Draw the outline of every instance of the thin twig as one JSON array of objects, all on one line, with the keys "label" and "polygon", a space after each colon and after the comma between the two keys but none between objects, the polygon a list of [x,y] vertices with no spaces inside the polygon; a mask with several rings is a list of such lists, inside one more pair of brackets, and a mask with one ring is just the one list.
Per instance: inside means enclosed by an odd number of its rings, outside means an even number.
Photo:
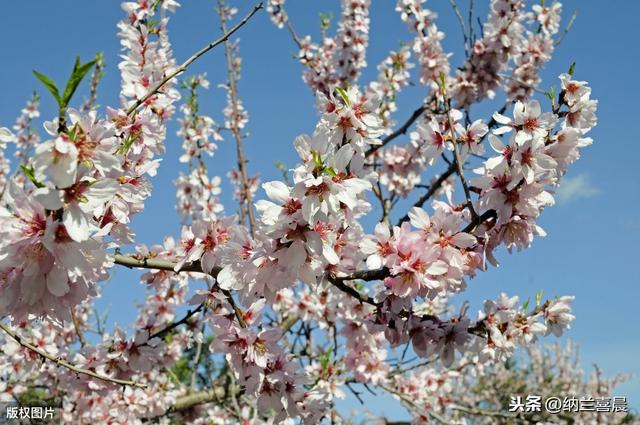
[{"label": "thin twig", "polygon": [[473,223],[477,220],[478,215],[474,208],[469,187],[466,181],[458,147],[454,124],[451,114],[451,109],[449,100],[447,97],[446,86],[442,85],[442,93],[444,97],[444,102],[446,106],[446,113],[448,121],[450,133],[451,141],[453,145],[454,161],[455,167],[465,194],[466,201],[466,205],[470,212]]},{"label": "thin twig", "polygon": [[449,405],[449,409],[460,411],[469,414],[479,416],[491,417],[510,418],[515,418],[518,416],[513,414],[497,411],[491,411],[477,408],[458,405]]},{"label": "thin twig", "polygon": [[247,327],[246,321],[244,319],[244,313],[237,305],[231,294],[228,290],[222,289],[220,287],[220,291],[224,294],[232,308],[235,314],[237,320],[239,324],[243,329]]},{"label": "thin twig", "polygon": [[78,337],[81,347],[84,347],[86,344],[86,340],[80,326],[80,324],[76,314],[75,309],[71,306],[70,311],[70,312],[75,331]]},{"label": "thin twig", "polygon": [[383,384],[378,384],[379,387],[390,393],[395,395],[403,402],[415,411],[420,414],[426,415],[434,419],[443,424],[448,425],[453,424],[445,418],[432,410],[428,410],[418,404],[403,394],[394,389]]},{"label": "thin twig", "polygon": [[[332,276],[328,279],[330,283],[343,292],[357,299],[361,303],[365,303],[371,305],[375,307],[380,307],[381,304],[374,301],[374,299],[367,295],[362,294],[358,291],[350,286],[346,285],[344,282],[345,279]],[[354,280],[353,278],[349,280]]]},{"label": "thin twig", "polygon": [[436,358],[433,358],[417,364],[411,366],[403,369],[397,369],[389,373],[388,376],[389,378],[398,375],[403,374],[410,371],[432,364],[435,359]]},{"label": "thin twig", "polygon": [[475,43],[475,27],[473,19],[475,5],[474,4],[474,0],[470,0],[469,11],[468,19],[469,29],[470,45],[471,47],[470,51],[471,51]]},{"label": "thin twig", "polygon": [[566,36],[570,31],[577,17],[577,11],[574,11],[571,18],[562,34],[559,38],[555,43],[556,47],[560,45]]},{"label": "thin twig", "polygon": [[382,143],[380,145],[376,145],[370,148],[365,154],[367,157],[371,155],[381,148],[383,147],[393,140],[401,135],[406,133],[411,126],[428,108],[425,104],[414,110],[414,111],[407,121],[400,127],[392,133],[382,139]]},{"label": "thin twig", "polygon": [[[229,45],[228,40],[224,40],[225,53],[229,83],[229,93],[232,111],[232,117],[229,121],[231,125],[230,129],[236,142],[236,150],[238,167],[241,179],[242,189],[242,194],[246,203],[247,213],[249,220],[249,226],[252,237],[254,233],[256,225],[253,207],[252,197],[251,193],[246,165],[247,161],[244,154],[242,135],[235,121],[238,111],[238,96],[237,83],[238,77],[235,70],[233,53]],[[221,11],[220,18],[222,33],[227,33],[224,16]],[[224,0],[218,0],[220,11],[224,5]]]},{"label": "thin twig", "polygon": [[352,388],[351,383],[347,382],[345,382],[345,384],[352,394],[357,398],[361,405],[364,405],[364,402],[360,395],[361,393]]},{"label": "thin twig", "polygon": [[[455,164],[451,163],[445,172],[441,174],[435,182],[429,187],[428,191],[424,194],[414,203],[413,207],[420,207],[437,192],[445,181],[456,171]],[[400,219],[397,224],[399,226],[404,222],[409,220],[409,216],[408,213]]]},{"label": "thin twig", "polygon": [[[170,261],[144,257],[137,255],[114,254],[114,263],[131,268],[141,268],[163,270],[175,272],[176,263]],[[221,289],[220,290],[227,298],[227,300],[233,309],[239,324],[243,327],[247,327],[244,318],[244,314],[241,309],[237,306],[229,291]],[[183,265],[177,272],[194,272],[205,273],[202,269],[200,262],[194,262]],[[215,266],[209,274],[213,277],[217,276],[221,269]]]},{"label": "thin twig", "polygon": [[525,88],[535,91],[537,93],[542,94],[546,94],[546,92],[533,85],[527,83],[517,78],[512,75],[508,75],[503,73],[498,73],[499,77],[508,79],[516,83],[522,87]]},{"label": "thin twig", "polygon": [[93,371],[78,367],[59,357],[56,357],[42,350],[15,333],[7,326],[3,323],[0,322],[0,328],[20,345],[34,352],[46,360],[48,360],[60,366],[79,374],[84,374],[103,381],[122,385],[126,385],[141,388],[146,388],[146,384],[139,383],[134,381],[118,379],[99,374]]},{"label": "thin twig", "polygon": [[89,98],[82,108],[82,112],[87,112],[94,109],[96,107],[96,103],[99,83],[102,78],[104,74],[104,54],[101,52],[96,55],[94,68],[92,73],[90,89],[90,94]]},{"label": "thin twig", "polygon": [[[197,342],[196,351],[193,362],[193,369],[191,377],[190,387],[191,391],[194,391],[196,387],[196,381],[198,366],[202,352],[203,342],[203,338]],[[205,324],[203,321],[201,329],[201,333],[204,334],[205,330]]]},{"label": "thin twig", "polygon": [[459,152],[458,147],[454,138],[454,163],[456,167],[465,196],[466,200],[466,204],[471,214],[472,220],[476,222],[478,215],[474,208],[469,187],[465,178],[463,168],[461,161]]},{"label": "thin twig", "polygon": [[[154,338],[162,338],[174,329],[180,326],[180,325],[188,323],[189,319],[193,316],[201,311],[204,307],[204,303],[203,303],[193,310],[188,310],[184,317],[181,319],[168,325],[162,329],[150,335],[147,341],[148,341]],[[144,345],[148,342],[145,342],[140,345]]]},{"label": "thin twig", "polygon": [[188,66],[200,57],[218,45],[224,42],[234,33],[249,21],[257,11],[263,7],[262,3],[256,4],[249,14],[227,32],[226,32],[219,38],[198,51],[172,72],[166,76],[152,88],[141,98],[128,108],[126,112],[129,115],[133,114],[138,108],[152,96],[159,92],[160,89],[168,82],[187,69]]},{"label": "thin twig", "polygon": [[292,24],[291,24],[290,20],[287,20],[287,28],[294,42],[295,42],[299,49],[302,49],[302,43],[299,37],[295,31]]},{"label": "thin twig", "polygon": [[466,29],[465,23],[459,8],[455,0],[449,0],[450,3],[459,22],[463,36],[463,39],[466,56],[468,57],[472,46],[471,46],[469,41],[470,39]]},{"label": "thin twig", "polygon": [[389,215],[391,207],[391,203],[389,198],[385,198],[383,193],[382,188],[380,181],[377,181],[376,186],[373,187],[373,191],[377,199],[379,200],[382,211],[381,217],[379,221],[389,223]]}]

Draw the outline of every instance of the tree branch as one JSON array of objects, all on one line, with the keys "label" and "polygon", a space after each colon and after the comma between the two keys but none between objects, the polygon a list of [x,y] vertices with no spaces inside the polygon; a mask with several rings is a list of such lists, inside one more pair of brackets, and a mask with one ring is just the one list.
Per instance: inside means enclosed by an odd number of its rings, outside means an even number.
[{"label": "tree branch", "polygon": [[[123,265],[130,268],[142,268],[164,270],[175,272],[176,263],[169,261],[133,255],[114,254],[114,264]],[[218,287],[219,290],[225,295],[235,314],[237,320],[241,327],[246,327],[243,311],[238,307],[229,291]],[[194,272],[205,273],[202,269],[200,261],[186,264],[181,267],[177,272]],[[215,278],[222,269],[215,266],[209,274]]]},{"label": "tree branch", "polygon": [[428,109],[427,105],[422,105],[414,111],[407,121],[399,128],[392,133],[382,139],[382,144],[373,146],[365,153],[366,157],[370,156],[378,150],[386,145],[396,138],[403,134],[406,134],[407,131],[416,120]]},{"label": "tree branch", "polygon": [[[229,93],[232,110],[232,117],[229,121],[231,127],[230,129],[236,142],[236,150],[238,167],[241,179],[242,189],[242,194],[246,203],[247,212],[250,230],[252,237],[255,237],[254,233],[256,226],[251,193],[246,165],[247,163],[244,153],[242,136],[235,120],[238,113],[238,92],[236,83],[238,79],[235,69],[233,53],[230,48],[227,40],[224,40],[225,54],[229,83]],[[221,30],[226,34],[226,25],[224,15],[220,13]],[[224,0],[219,0],[219,7],[221,11],[224,4]],[[255,7],[262,6],[261,4]]]},{"label": "tree branch", "polygon": [[504,412],[486,410],[473,407],[469,407],[458,405],[449,405],[448,407],[453,410],[455,410],[466,413],[471,415],[480,416],[490,417],[509,418],[515,418],[518,416],[516,415]]},{"label": "tree branch", "polygon": [[[430,199],[440,188],[445,181],[454,173],[456,169],[455,165],[451,163],[445,172],[439,176],[437,180],[429,187],[428,191],[424,194],[414,203],[413,207],[422,207],[426,201]],[[409,220],[409,216],[407,212],[398,222],[397,225],[400,226],[404,222]]]},{"label": "tree branch", "polygon": [[562,34],[559,38],[554,44],[556,47],[560,45],[566,36],[570,31],[577,17],[577,11],[574,11],[571,18]]},{"label": "tree branch", "polygon": [[[150,335],[148,339],[150,340],[154,338],[162,338],[174,329],[183,324],[188,323],[189,319],[196,314],[203,310],[205,304],[203,303],[193,310],[188,310],[184,317],[178,321],[174,322],[162,329]],[[147,343],[145,342],[143,345]]]},{"label": "tree branch", "polygon": [[263,7],[263,3],[257,3],[249,14],[227,32],[226,32],[218,39],[204,47],[189,58],[172,72],[166,76],[146,93],[143,97],[139,99],[126,110],[127,115],[131,115],[145,102],[152,96],[157,93],[165,84],[187,69],[189,65],[213,48],[224,42],[234,33],[248,22],[252,18],[255,13]]},{"label": "tree branch", "polygon": [[446,105],[446,113],[449,126],[451,141],[453,145],[454,159],[453,163],[455,164],[457,174],[458,174],[466,199],[466,205],[471,214],[472,221],[477,221],[478,215],[473,205],[470,192],[469,187],[466,181],[457,143],[454,124],[451,114],[451,110],[450,101],[447,97],[446,86],[444,83],[444,77],[442,77],[442,83],[441,87],[445,105]]},{"label": "tree branch", "polygon": [[[114,263],[130,268],[140,268],[160,270],[175,272],[176,263],[170,261],[147,257],[137,254],[122,254],[116,253],[114,256]],[[197,261],[183,265],[178,272],[193,272],[206,273],[202,270],[200,262]],[[215,278],[221,269],[221,268],[215,267],[210,274]]]},{"label": "tree branch", "polygon": [[488,210],[484,212],[484,213],[477,217],[477,219],[468,224],[465,228],[461,230],[461,232],[470,233],[475,230],[478,226],[484,222],[497,217],[496,211],[492,210]]},{"label": "tree branch", "polygon": [[170,408],[169,413],[188,409],[197,405],[219,400],[225,399],[227,395],[226,389],[222,386],[217,386],[207,390],[197,392],[177,398],[173,406]]},{"label": "tree branch", "polygon": [[126,385],[141,388],[146,388],[146,384],[139,383],[134,381],[118,379],[99,374],[90,370],[78,367],[59,357],[56,357],[37,347],[12,331],[4,323],[0,322],[0,328],[19,344],[19,345],[32,351],[44,359],[52,362],[60,366],[68,369],[78,374],[84,374],[103,381],[122,385]]},{"label": "tree branch", "polygon": [[[174,270],[176,263],[169,261],[132,255],[114,254],[114,263],[131,268],[142,268],[164,270],[175,272]],[[342,291],[354,297],[360,301],[375,306],[379,306],[372,298],[361,294],[355,289],[344,284],[344,280],[353,280],[357,279],[370,280],[374,280],[376,276],[386,277],[382,271],[387,269],[381,269],[379,270],[359,272],[359,274],[349,276],[349,279],[332,276],[328,279],[332,284]],[[222,289],[220,290],[227,298],[235,313],[239,323],[243,327],[247,327],[244,318],[244,314],[235,303],[229,291]],[[197,272],[204,273],[199,262],[185,264],[179,271],[182,272]],[[215,278],[221,269],[215,267],[211,274]],[[194,311],[191,315],[195,314],[198,311]],[[182,320],[189,319],[187,317]]]},{"label": "tree branch", "polygon": [[412,409],[417,412],[428,416],[443,424],[449,425],[453,424],[445,418],[439,414],[432,410],[428,410],[418,404],[403,394],[388,386],[380,383],[378,386],[388,392],[394,395],[407,405]]},{"label": "tree branch", "polygon": [[[389,269],[383,267],[383,268],[371,270],[363,270],[357,271],[349,275],[339,277],[335,276],[330,279],[330,282],[335,285],[349,280],[362,280],[366,281],[381,280],[391,275]],[[497,217],[495,210],[487,210],[477,218],[477,220],[470,223],[464,228],[460,232],[468,233],[473,231],[478,226],[484,222]],[[350,287],[346,287],[349,289],[338,288],[348,293],[353,291],[357,292],[356,290]],[[357,298],[366,297],[358,292]],[[379,305],[374,302],[372,305]],[[363,302],[369,303],[368,300]]]},{"label": "tree branch", "polygon": [[449,0],[450,3],[459,22],[463,36],[464,48],[467,58],[469,55],[469,53],[472,47],[470,43],[470,37],[467,33],[465,23],[457,4],[455,0]]},{"label": "tree branch", "polygon": [[[344,282],[345,279],[332,276],[330,276],[328,280],[334,286],[343,292],[357,299],[360,303],[364,303],[369,304],[375,307],[380,307],[382,303],[377,303],[374,299],[367,295],[362,294],[358,291],[350,286],[346,285]],[[353,280],[358,278],[350,279],[348,280]]]}]

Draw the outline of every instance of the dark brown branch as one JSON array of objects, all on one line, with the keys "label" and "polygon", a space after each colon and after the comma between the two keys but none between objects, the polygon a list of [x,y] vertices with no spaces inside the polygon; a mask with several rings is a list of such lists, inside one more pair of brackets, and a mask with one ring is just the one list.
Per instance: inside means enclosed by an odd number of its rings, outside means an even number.
[{"label": "dark brown branch", "polygon": [[[447,96],[447,89],[444,81],[444,77],[442,77],[442,83],[441,88],[444,99],[444,102],[446,106],[446,114],[449,126],[451,140],[453,147],[454,159],[453,163],[455,164],[457,174],[458,174],[466,199],[466,207],[470,210],[472,221],[477,221],[478,214],[476,213],[471,196],[470,190],[464,174],[463,164],[460,157],[454,124],[451,113],[450,101]],[[452,0],[453,4],[456,3]]]},{"label": "dark brown branch", "polygon": [[411,126],[428,108],[426,105],[423,105],[414,111],[407,121],[399,128],[392,133],[382,139],[382,144],[371,147],[365,154],[367,157],[373,154],[379,149],[383,147],[393,140],[401,135],[406,134],[407,131]]},{"label": "dark brown branch", "polygon": [[162,338],[174,329],[180,326],[180,325],[188,323],[189,319],[193,316],[201,311],[204,307],[204,303],[203,303],[193,310],[188,310],[184,317],[178,321],[174,322],[170,324],[164,328],[154,333],[149,336],[149,340],[156,338]]},{"label": "dark brown branch", "polygon": [[380,280],[391,275],[389,269],[383,267],[379,269],[369,270],[357,271],[347,276],[335,277],[331,278],[336,282],[343,282],[349,280],[363,280],[365,281]]},{"label": "dark brown branch", "polygon": [[[171,271],[175,272],[176,263],[170,261],[144,257],[137,255],[132,255],[114,254],[114,263],[131,268],[144,268]],[[221,292],[225,295],[235,314],[237,320],[241,327],[246,327],[243,311],[238,307],[229,291],[218,287]],[[183,265],[177,272],[194,272],[205,273],[202,269],[200,262],[194,262]],[[221,269],[216,266],[209,274],[216,278]]]},{"label": "dark brown branch", "polygon": [[[377,303],[374,299],[367,295],[364,295],[354,288],[344,283],[345,278],[339,278],[331,276],[329,278],[329,282],[338,289],[347,294],[357,299],[360,303],[364,303],[369,304],[375,307],[380,307],[382,303]],[[353,280],[359,278],[348,279]],[[375,280],[373,279],[367,279],[370,280]],[[373,271],[376,272],[377,270]]]},{"label": "dark brown branch", "polygon": [[484,212],[484,213],[477,217],[477,219],[468,224],[465,228],[461,230],[461,232],[468,233],[473,232],[478,226],[484,222],[497,217],[496,211],[492,210],[488,210]]},{"label": "dark brown branch", "polygon": [[246,329],[247,325],[244,319],[244,312],[238,307],[233,298],[231,293],[227,290],[220,288],[220,291],[224,294],[232,308],[240,326]]},{"label": "dark brown branch", "polygon": [[[439,176],[437,180],[429,187],[428,191],[424,194],[414,203],[413,207],[422,207],[426,201],[430,199],[440,188],[445,181],[454,173],[456,169],[455,164],[451,163],[445,172]],[[397,224],[399,226],[404,222],[409,220],[409,216],[408,213],[400,219]]]}]

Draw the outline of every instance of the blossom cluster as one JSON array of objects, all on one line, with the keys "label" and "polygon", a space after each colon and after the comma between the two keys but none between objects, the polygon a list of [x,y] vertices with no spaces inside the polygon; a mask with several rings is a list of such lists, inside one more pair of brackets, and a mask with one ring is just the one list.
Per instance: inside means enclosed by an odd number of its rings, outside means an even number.
[{"label": "blossom cluster", "polygon": [[[569,343],[564,347],[557,344],[548,347],[532,346],[527,349],[524,355],[507,362],[500,362],[487,366],[471,362],[465,363],[454,369],[444,370],[431,366],[395,378],[391,384],[394,396],[412,412],[416,423],[425,424],[445,420],[449,423],[465,423],[467,413],[474,413],[474,423],[492,424],[501,417],[508,421],[511,414],[504,414],[509,410],[504,401],[521,394],[530,395],[544,400],[550,397],[568,396],[573,397],[581,396],[592,399],[596,397],[611,397],[615,387],[628,380],[629,376],[619,375],[607,379],[597,366],[588,376],[579,364],[578,349],[574,343]],[[574,423],[584,425],[600,423],[611,424],[634,420],[633,416],[623,412],[598,414],[593,412],[574,412],[569,416]],[[530,414],[529,418],[545,424],[556,424],[565,423],[569,417],[541,410],[537,413]]]},{"label": "blossom cluster", "polygon": [[435,22],[438,14],[422,6],[427,0],[398,0],[396,9],[400,14],[402,21],[406,23],[411,31],[416,34],[412,44],[412,48],[416,55],[420,66],[420,82],[434,90],[438,90],[438,82],[441,74],[448,75],[450,70],[449,59],[450,54],[444,53],[441,42],[444,37],[444,33],[439,30]]},{"label": "blossom cluster", "polygon": [[493,98],[501,79],[499,74],[506,69],[510,60],[522,49],[524,42],[524,29],[523,22],[526,17],[523,8],[525,3],[521,0],[491,0],[489,16],[482,30],[483,38],[474,41],[469,58],[463,69],[457,71],[452,89],[453,97],[458,101],[460,106],[467,105],[487,97]]},{"label": "blossom cluster", "polygon": [[283,6],[286,0],[268,0],[267,5],[267,11],[270,15],[272,22],[279,28],[283,28],[288,19],[288,15]]},{"label": "blossom cluster", "polygon": [[217,197],[221,192],[221,179],[217,176],[209,177],[203,155],[212,157],[217,148],[215,141],[223,140],[214,120],[210,117],[199,113],[199,107],[197,91],[199,87],[207,89],[209,84],[204,75],[188,78],[184,85],[189,92],[188,102],[180,107],[185,117],[179,120],[180,128],[177,133],[183,140],[183,154],[179,157],[180,162],[189,163],[190,174],[180,173],[176,181],[177,193],[177,208],[184,221],[211,218],[215,219],[217,214],[221,213],[224,209]]},{"label": "blossom cluster", "polygon": [[[367,66],[366,57],[366,52],[370,22],[369,15],[370,0],[341,0],[341,14],[335,37],[328,37],[323,31],[323,40],[319,43],[314,43],[308,35],[303,38],[295,38],[299,48],[298,57],[301,63],[308,68],[302,78],[313,91],[318,91],[328,94],[334,86],[347,86],[357,79],[363,68]],[[269,3],[273,22],[281,29],[286,19],[286,13],[283,8],[283,1]]]},{"label": "blossom cluster", "polygon": [[8,143],[14,141],[15,137],[9,129],[2,127],[0,130],[0,193],[3,193],[6,187],[11,167],[10,166],[10,161],[5,155],[5,151]]},{"label": "blossom cluster", "polygon": [[[590,99],[591,90],[584,81],[578,81],[568,74],[559,76],[563,90],[561,111],[554,113],[541,113],[540,104],[534,100],[524,103],[517,101],[514,107],[514,118],[509,118],[497,113],[493,118],[502,125],[489,138],[491,146],[499,155],[486,160],[481,169],[477,170],[481,175],[473,180],[474,186],[480,189],[479,206],[484,210],[494,210],[497,215],[496,227],[486,229],[487,245],[490,249],[486,251],[488,261],[495,263],[495,258],[489,253],[496,245],[503,244],[508,248],[521,249],[529,245],[535,235],[544,235],[544,231],[535,223],[543,207],[553,205],[553,198],[548,188],[559,184],[569,165],[580,157],[580,149],[591,144],[592,140],[585,136],[596,124],[595,111],[597,107],[597,101]],[[507,144],[500,140],[499,135],[511,133]]]},{"label": "blossom cluster", "polygon": [[[108,109],[108,119],[99,118],[96,111],[82,113],[71,108],[67,112],[69,119],[58,118],[44,125],[51,138],[38,145],[33,156],[23,166],[34,188],[24,189],[17,183],[8,187],[0,213],[4,219],[0,228],[3,238],[0,272],[4,286],[2,311],[21,318],[29,314],[69,319],[69,308],[95,293],[94,284],[106,278],[111,263],[106,252],[109,237],[117,243],[131,242],[133,235],[128,226],[131,215],[142,210],[144,199],[150,195],[150,187],[143,175],[154,174],[159,163],[152,158],[163,150],[164,122],[173,113],[172,103],[180,97],[169,88],[163,95],[155,95],[146,100],[143,110],[131,115],[122,110]],[[147,25],[149,17],[155,12],[146,1],[122,5],[128,17],[119,24],[121,40],[127,54],[120,66],[123,78],[123,104],[128,105],[142,96],[172,68],[171,50],[166,35],[166,18],[151,32]],[[170,1],[161,7],[173,7]],[[27,111],[36,111],[33,104]]]},{"label": "blossom cluster", "polygon": [[[501,369],[519,347],[531,348],[543,335],[562,336],[574,320],[571,295],[522,303],[519,297],[503,294],[485,303],[474,318],[467,302],[454,309],[453,301],[476,275],[498,264],[499,248],[522,250],[545,232],[537,223],[543,209],[554,204],[553,193],[568,168],[593,141],[586,135],[596,124],[596,103],[587,82],[574,79],[574,69],[560,76],[560,91],[549,95],[549,112],[533,97],[542,67],[550,58],[559,28],[560,4],[534,6],[528,14],[522,0],[492,0],[481,38],[465,33],[467,59],[454,72],[441,43],[444,36],[435,23],[438,14],[423,7],[425,0],[398,0],[396,8],[414,40],[389,54],[378,67],[376,81],[358,85],[369,41],[369,0],[343,0],[335,37],[327,36],[328,22],[323,18],[321,44],[296,36],[282,0],[269,0],[267,9],[278,28],[287,25],[299,46],[304,80],[315,93],[318,120],[310,135],[299,135],[293,144],[300,160],[282,179],[263,183],[249,172],[242,142],[249,138],[249,115],[238,94],[241,65],[238,40],[224,41],[228,80],[220,86],[227,97],[220,124],[200,110],[200,92],[210,87],[205,75],[182,78],[183,104],[175,80],[176,67],[168,37],[168,14],[179,6],[174,0],[124,2],[125,18],[117,25],[123,50],[121,105],[102,116],[96,107],[81,111],[69,107],[44,125],[49,137],[41,143],[31,121],[38,118],[38,97],[31,98],[13,130],[0,127],[0,312],[9,322],[1,335],[0,400],[25,397],[34,389],[49,388],[46,396],[62,403],[63,423],[130,423],[159,422],[249,424],[342,422],[334,402],[356,386],[373,386],[396,395],[413,413],[417,423],[427,423],[441,414],[459,422],[461,402],[473,407],[482,402],[460,389]],[[165,149],[168,121],[180,110],[177,135],[183,144],[178,160],[187,169],[176,178],[176,209],[183,223],[179,235],[165,237],[161,245],[136,245],[133,253],[121,252],[136,239],[130,222],[144,207]],[[105,328],[103,318],[90,319],[100,287],[116,265],[146,269],[139,279],[147,293],[131,326]],[[221,180],[207,167],[226,131],[236,142],[237,167],[228,171],[239,213],[227,216],[220,200]],[[412,85],[412,72],[425,100],[406,123],[395,130],[398,94]],[[488,120],[472,117],[468,105],[496,95],[502,87],[508,104]],[[390,222],[397,199],[412,197],[420,187],[427,190],[394,226]],[[22,168],[12,180],[5,148],[13,143]],[[218,11],[223,32],[238,10],[219,0]],[[366,223],[377,197],[383,215],[374,227]],[[432,179],[424,175],[442,159],[448,168]]]},{"label": "blossom cluster", "polygon": [[527,31],[521,50],[515,55],[513,60],[515,65],[511,75],[506,82],[506,91],[511,99],[524,100],[532,94],[534,88],[538,86],[541,81],[539,72],[547,61],[551,58],[556,42],[554,38],[560,28],[560,16],[562,8],[561,3],[554,3],[549,7],[539,4],[534,5],[528,18],[539,26],[535,32]]},{"label": "blossom cluster", "polygon": [[472,155],[482,155],[484,151],[483,140],[488,131],[487,124],[480,119],[466,125],[459,122],[463,117],[463,112],[452,108],[447,114],[425,117],[416,127],[416,131],[410,132],[410,142],[405,145],[396,144],[376,152],[376,157],[382,162],[378,172],[382,184],[391,192],[405,198],[417,185],[421,183],[424,170],[431,166],[445,153],[450,153],[459,148],[460,161],[464,161]]},{"label": "blossom cluster", "polygon": [[[319,95],[320,108],[325,111],[312,136],[302,136],[296,139],[295,145],[302,162],[293,172],[293,187],[278,181],[263,184],[270,201],[260,200],[255,204],[260,216],[260,231],[242,252],[244,261],[226,265],[218,278],[225,289],[240,289],[248,300],[260,295],[272,301],[278,290],[293,286],[298,279],[308,283],[315,282],[329,270],[338,267],[341,262],[351,268],[357,266],[357,259],[348,258],[352,251],[345,249],[345,245],[354,243],[354,239],[361,233],[360,226],[353,220],[370,208],[363,194],[371,187],[370,174],[364,166],[364,151],[380,133],[374,105],[353,88],[336,97]],[[246,245],[243,241],[239,241],[238,246]],[[344,224],[345,220],[354,224]]]},{"label": "blossom cluster", "polygon": [[410,84],[410,71],[415,65],[409,61],[411,54],[409,48],[405,46],[398,50],[390,52],[388,56],[378,67],[378,79],[370,83],[365,96],[379,98],[379,107],[377,113],[382,120],[381,124],[386,133],[390,133],[392,128],[395,124],[392,118],[392,114],[397,111],[396,98],[402,88]]}]

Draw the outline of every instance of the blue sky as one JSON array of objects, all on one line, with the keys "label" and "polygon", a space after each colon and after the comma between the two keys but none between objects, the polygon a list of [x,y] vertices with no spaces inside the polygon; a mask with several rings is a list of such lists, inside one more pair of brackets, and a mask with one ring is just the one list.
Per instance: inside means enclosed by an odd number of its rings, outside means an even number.
[{"label": "blue sky", "polygon": [[[637,100],[640,96],[637,80],[639,28],[640,2],[605,2],[593,0],[568,0],[564,2],[564,24],[575,9],[579,14],[574,26],[542,74],[544,88],[557,83],[557,76],[576,60],[576,78],[588,80],[599,103],[599,124],[590,134],[595,144],[583,151],[583,158],[570,168],[556,206],[545,210],[540,221],[549,236],[535,241],[531,249],[515,254],[500,253],[501,265],[471,281],[463,299],[470,299],[473,309],[480,309],[482,299],[495,297],[502,291],[528,299],[543,287],[547,296],[574,294],[576,319],[568,336],[580,344],[583,364],[589,371],[595,362],[607,373],[630,372],[639,375],[619,388],[616,395],[627,395],[632,406],[640,409],[640,333],[637,316],[640,293],[637,241],[640,236],[640,187],[636,172],[638,161]],[[54,103],[30,72],[35,68],[63,84],[78,54],[86,61],[98,51],[104,51],[107,69],[98,100],[100,105],[117,105],[119,91],[117,21],[123,17],[118,1],[93,1],[67,0],[59,2],[7,2],[0,17],[0,53],[4,59],[0,72],[0,126],[11,126],[34,88],[42,94],[42,116],[48,119],[55,115]],[[263,11],[240,32],[243,75],[238,88],[250,115],[249,136],[245,144],[251,173],[260,172],[263,182],[280,177],[273,163],[278,159],[291,167],[297,159],[291,143],[298,134],[312,131],[317,118],[311,93],[301,80],[301,68],[292,57],[297,51],[287,33],[276,29]],[[154,193],[143,212],[133,221],[138,241],[150,244],[162,241],[164,234],[179,235],[179,219],[173,207],[175,193],[173,182],[179,169],[180,142],[173,122],[169,127],[166,154],[157,177],[153,179]],[[220,34],[212,2],[187,1],[170,20],[170,35],[179,63]],[[393,1],[375,1],[372,11],[368,70],[360,77],[363,84],[376,77],[375,66],[392,50],[412,38],[395,12]],[[135,271],[115,270],[98,305],[110,309],[112,321],[126,325],[135,315],[134,303],[145,299]],[[197,61],[187,74],[207,72],[212,88],[201,97],[202,111],[220,120],[225,101],[224,92],[214,87],[225,80],[224,52],[219,48]],[[314,2],[290,0],[287,6],[298,33],[318,36],[318,13],[331,11],[338,17],[338,1]],[[438,26],[446,32],[445,51],[455,52],[451,63],[459,65],[463,57],[458,24],[447,0],[432,0],[427,5],[439,13]],[[221,142],[209,169],[224,177],[230,164],[236,161],[232,140]],[[399,96],[397,119],[403,121],[427,93],[418,85]],[[490,117],[491,103],[472,109],[473,118]],[[225,177],[222,198],[229,213],[235,212]],[[243,15],[253,2],[235,2]],[[378,409],[390,413],[394,408],[392,403],[382,403]],[[79,101],[86,92],[84,87],[75,98]],[[480,10],[480,17],[486,17],[485,4]],[[396,216],[405,213],[400,204]],[[403,416],[397,410],[390,416]]]}]

